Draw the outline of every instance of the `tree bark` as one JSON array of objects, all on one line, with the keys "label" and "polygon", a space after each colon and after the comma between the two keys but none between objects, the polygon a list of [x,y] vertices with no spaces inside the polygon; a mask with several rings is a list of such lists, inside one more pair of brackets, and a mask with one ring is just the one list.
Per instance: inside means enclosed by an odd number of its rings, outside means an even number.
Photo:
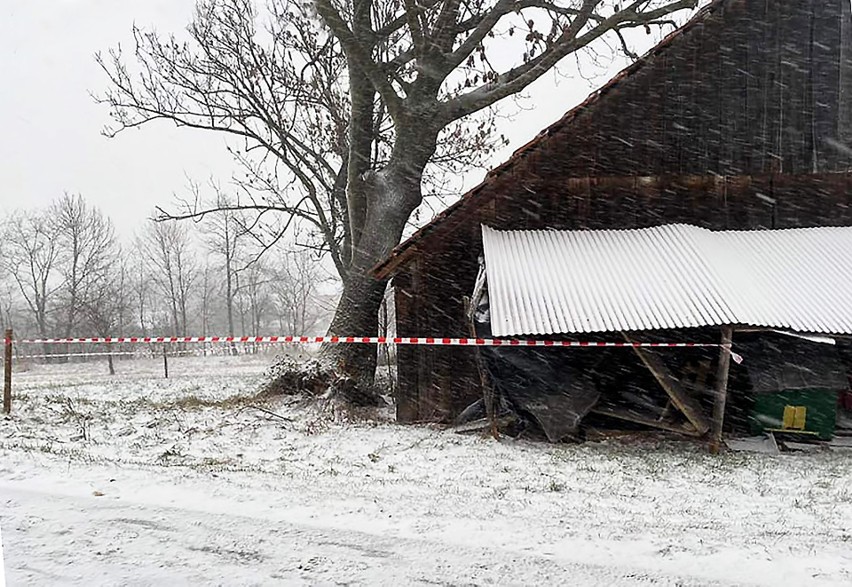
[{"label": "tree bark", "polygon": [[[231,265],[230,253],[227,253],[226,260],[226,302],[227,324],[227,335],[230,337],[234,337],[234,328],[233,305],[234,301],[233,280]],[[230,347],[230,355],[237,356],[237,349],[235,343],[231,342]]]},{"label": "tree bark", "polygon": [[[349,152],[347,170],[347,206],[350,243],[345,247],[351,256],[344,260],[352,267],[363,231],[369,227],[365,222],[368,211],[370,198],[365,180],[372,167],[372,146],[374,138],[375,88],[358,64],[350,60],[347,64],[349,76],[350,113],[349,132]],[[372,31],[371,24],[371,0],[360,0],[354,3],[353,26],[353,33],[361,43],[368,43]]]},{"label": "tree bark", "polygon": [[[378,313],[385,287],[385,282],[376,280],[364,272],[353,273],[348,280],[336,309],[334,318],[329,329],[329,335],[350,336],[373,336],[378,330]],[[339,373],[354,380],[363,389],[369,388],[373,382],[377,361],[377,350],[375,345],[369,344],[324,345],[321,353],[324,358],[331,361]]]},{"label": "tree bark", "polygon": [[[390,162],[383,170],[368,174],[365,183],[369,197],[363,232],[353,253],[351,269],[329,330],[329,335],[346,336],[376,336],[379,327],[378,316],[387,281],[374,279],[369,273],[372,268],[387,257],[400,240],[409,217],[422,201],[421,182],[423,172],[436,147],[438,131],[431,132],[420,117],[418,123],[399,133]],[[359,344],[325,345],[321,355],[331,361],[340,374],[353,380],[361,393],[367,393],[373,384],[377,362],[377,349],[375,345]]]}]

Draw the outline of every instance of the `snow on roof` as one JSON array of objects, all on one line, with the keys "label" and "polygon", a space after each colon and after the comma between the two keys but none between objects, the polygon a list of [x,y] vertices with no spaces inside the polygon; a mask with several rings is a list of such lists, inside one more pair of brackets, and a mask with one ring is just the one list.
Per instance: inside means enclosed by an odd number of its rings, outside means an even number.
[{"label": "snow on roof", "polygon": [[483,225],[482,230],[493,334],[497,336],[649,330],[735,324],[827,334],[852,334],[852,227],[835,227],[742,231],[713,231],[681,223],[643,229],[582,231],[498,231]]}]

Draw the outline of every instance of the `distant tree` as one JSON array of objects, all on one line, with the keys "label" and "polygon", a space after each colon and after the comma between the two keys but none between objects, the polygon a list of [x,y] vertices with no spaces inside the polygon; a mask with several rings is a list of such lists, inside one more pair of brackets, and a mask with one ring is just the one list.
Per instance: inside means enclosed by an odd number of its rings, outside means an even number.
[{"label": "distant tree", "polygon": [[[130,311],[131,301],[128,291],[129,274],[126,261],[119,249],[109,262],[105,265],[102,270],[92,274],[86,289],[87,295],[82,299],[81,306],[82,314],[87,320],[95,335],[102,337],[123,335],[127,317]],[[108,367],[110,375],[115,375],[113,356],[108,350]],[[111,350],[111,344],[106,347]]]},{"label": "distant tree", "polygon": [[282,333],[297,335],[310,333],[320,320],[319,303],[316,297],[318,285],[322,282],[321,274],[316,259],[306,251],[294,251],[279,256],[273,269],[274,275],[274,287],[272,293],[272,301]]},{"label": "distant tree", "polygon": [[223,292],[226,312],[228,336],[235,336],[234,314],[234,304],[238,289],[238,276],[247,261],[245,250],[247,234],[243,212],[235,208],[235,200],[224,193],[217,186],[213,186],[215,193],[215,205],[217,211],[200,218],[200,229],[205,247],[220,261],[223,281]]},{"label": "distant tree", "polygon": [[126,262],[128,278],[128,287],[131,299],[129,305],[140,332],[144,337],[149,334],[149,325],[152,321],[152,304],[151,297],[152,281],[149,269],[150,262],[146,259],[147,253],[143,236],[140,234],[135,237],[129,250],[126,249]]},{"label": "distant tree", "polygon": [[62,285],[58,272],[58,266],[62,259],[61,248],[53,228],[48,218],[41,212],[18,212],[13,213],[3,224],[3,238],[4,246],[2,259],[3,267],[12,276],[25,303],[33,319],[38,335],[42,338],[49,338],[51,333],[51,320],[55,298]]},{"label": "distant tree", "polygon": [[[10,283],[3,279],[0,283],[0,322],[2,322],[2,328],[4,329],[13,327],[15,311],[15,288],[14,284]],[[0,257],[2,254],[2,250],[0,250]]]},{"label": "distant tree", "polygon": [[147,225],[141,241],[145,257],[149,266],[148,274],[152,285],[167,303],[173,334],[179,336],[187,336],[188,314],[192,286],[197,274],[195,257],[192,250],[190,237],[186,226],[175,222],[152,222]]},{"label": "distant tree", "polygon": [[63,253],[61,262],[56,266],[62,278],[62,286],[59,293],[62,301],[62,331],[64,337],[70,337],[81,323],[84,305],[88,304],[88,296],[97,294],[90,289],[104,280],[104,276],[118,260],[118,250],[112,222],[96,208],[89,205],[81,195],[67,193],[51,204],[47,212],[50,229]]},{"label": "distant tree", "polygon": [[261,336],[263,329],[263,325],[270,308],[270,301],[269,290],[273,284],[273,280],[264,263],[259,260],[250,264],[241,272],[240,281],[240,293],[245,301],[249,323],[249,329],[244,333],[252,336]]},{"label": "distant tree", "polygon": [[200,336],[206,336],[211,334],[210,329],[214,314],[213,296],[217,294],[216,281],[216,273],[209,262],[205,262],[200,273],[199,292],[200,290]]}]

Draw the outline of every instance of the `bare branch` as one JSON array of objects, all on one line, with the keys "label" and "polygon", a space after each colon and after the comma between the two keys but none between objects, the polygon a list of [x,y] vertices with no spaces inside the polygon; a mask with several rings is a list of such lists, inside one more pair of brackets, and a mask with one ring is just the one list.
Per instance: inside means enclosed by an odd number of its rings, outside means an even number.
[{"label": "bare branch", "polygon": [[582,47],[587,46],[608,32],[634,27],[642,26],[659,21],[663,16],[679,10],[694,8],[697,4],[697,0],[677,0],[666,4],[657,9],[643,12],[638,10],[648,0],[639,0],[615,13],[608,18],[597,23],[584,33],[580,34],[583,29],[591,20],[592,11],[601,0],[584,0],[583,8],[557,40],[538,56],[496,77],[496,79],[445,103],[444,117],[447,121],[459,119],[491,105],[505,97],[515,94],[522,90],[549,70],[564,57]]},{"label": "bare branch", "polygon": [[373,60],[369,54],[368,48],[361,44],[330,0],[316,0],[315,5],[318,12],[340,42],[348,56],[372,83],[385,102],[392,117],[396,118],[402,113],[402,101],[389,82],[382,70]]}]

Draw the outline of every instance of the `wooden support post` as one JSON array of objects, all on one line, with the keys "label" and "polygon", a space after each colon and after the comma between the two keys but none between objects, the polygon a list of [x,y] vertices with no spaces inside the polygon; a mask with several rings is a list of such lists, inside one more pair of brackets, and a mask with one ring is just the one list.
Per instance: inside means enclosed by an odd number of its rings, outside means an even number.
[{"label": "wooden support post", "polygon": [[163,346],[163,358],[164,372],[164,376],[167,380],[169,378],[168,365],[167,350],[167,346],[165,343]]},{"label": "wooden support post", "polygon": [[710,450],[713,454],[717,454],[721,449],[724,418],[726,404],[730,362],[731,358],[732,327],[727,325],[721,327],[721,345],[719,359],[717,368],[711,439]]},{"label": "wooden support post", "polygon": [[[486,366],[481,354],[481,347],[475,347],[474,349],[477,368],[480,378],[483,395],[483,403],[485,408],[486,416],[489,425],[488,429],[492,437],[499,440],[499,435],[495,397],[494,390],[489,377]],[[474,308],[472,304],[476,303],[466,297],[464,299],[465,313],[467,317],[470,336],[476,338],[475,326],[473,316]]]},{"label": "wooden support post", "polygon": [[5,367],[4,376],[4,391],[3,408],[5,414],[11,414],[12,386],[12,353],[13,347],[12,343],[13,337],[13,331],[11,328],[5,330],[5,358],[4,363]]},{"label": "wooden support post", "polygon": [[[705,434],[710,429],[710,425],[699,403],[683,389],[679,382],[656,354],[640,347],[632,347],[642,361],[651,372],[669,396],[673,404],[684,414],[700,436]],[[625,334],[623,335],[627,341],[634,342]]]},{"label": "wooden support post", "polygon": [[[424,347],[412,345],[398,345],[396,351],[397,380],[396,393],[396,417],[398,422],[414,422],[420,420],[419,391],[418,381],[419,365],[422,358],[418,351]],[[392,282],[395,299],[395,310],[396,330],[397,336],[411,336],[419,334],[417,322],[417,292],[412,272],[416,270],[416,262],[413,269],[407,269],[396,275]]]}]

